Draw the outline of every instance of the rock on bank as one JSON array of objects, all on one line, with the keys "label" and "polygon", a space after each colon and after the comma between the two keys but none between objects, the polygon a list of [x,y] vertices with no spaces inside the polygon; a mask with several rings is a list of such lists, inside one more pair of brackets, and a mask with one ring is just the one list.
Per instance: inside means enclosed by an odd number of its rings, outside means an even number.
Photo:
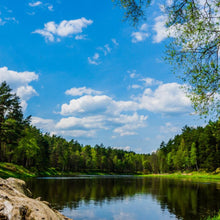
[{"label": "rock on bank", "polygon": [[44,201],[40,201],[40,199],[34,199],[30,198],[32,193],[27,189],[26,184],[23,180],[13,178],[9,178],[5,180],[0,177],[0,220],[71,220],[57,211],[49,207],[49,203]]}]

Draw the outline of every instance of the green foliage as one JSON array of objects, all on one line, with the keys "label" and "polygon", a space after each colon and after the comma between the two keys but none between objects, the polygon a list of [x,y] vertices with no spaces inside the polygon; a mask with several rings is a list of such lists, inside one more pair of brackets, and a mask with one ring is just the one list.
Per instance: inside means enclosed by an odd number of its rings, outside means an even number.
[{"label": "green foliage", "polygon": [[121,7],[125,10],[124,16],[125,20],[130,20],[134,26],[138,23],[140,19],[144,19],[145,12],[145,8],[146,8],[150,5],[151,1],[152,0],[144,0],[146,1],[140,0],[112,0],[115,4],[120,6]]},{"label": "green foliage", "polygon": [[[165,58],[172,66],[175,73],[182,79],[185,84],[184,87],[191,101],[196,112],[202,116],[210,115],[215,117],[220,115],[220,98],[219,100],[220,88],[219,49],[220,43],[219,33],[220,16],[220,7],[219,0],[196,1],[192,0],[177,0],[173,1],[167,1],[164,6],[164,14],[167,19],[166,25],[171,39],[167,45],[166,57]],[[136,25],[146,14],[145,6],[149,5],[151,1],[147,0],[117,0],[116,2],[123,8],[125,9],[125,17],[131,20]]]},{"label": "green foliage", "polygon": [[23,131],[24,127],[28,122],[28,118],[26,121],[23,117],[23,115],[19,100],[19,99],[16,95],[11,92],[12,91],[6,83],[7,82],[3,82],[0,86],[0,161],[4,161],[11,162],[12,158],[12,155],[17,144],[20,138],[23,136]]}]

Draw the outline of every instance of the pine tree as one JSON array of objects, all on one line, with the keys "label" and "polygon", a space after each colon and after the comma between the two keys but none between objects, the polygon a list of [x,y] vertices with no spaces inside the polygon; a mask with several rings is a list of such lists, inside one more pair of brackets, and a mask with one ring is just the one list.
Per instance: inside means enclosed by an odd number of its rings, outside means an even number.
[{"label": "pine tree", "polygon": [[21,106],[20,107],[19,97],[12,93],[12,89],[8,86],[6,82],[2,82],[0,86],[0,161],[6,161],[11,162],[13,151],[15,146],[17,146],[20,137],[21,139],[24,128],[24,126],[29,119],[28,120],[24,120]]}]

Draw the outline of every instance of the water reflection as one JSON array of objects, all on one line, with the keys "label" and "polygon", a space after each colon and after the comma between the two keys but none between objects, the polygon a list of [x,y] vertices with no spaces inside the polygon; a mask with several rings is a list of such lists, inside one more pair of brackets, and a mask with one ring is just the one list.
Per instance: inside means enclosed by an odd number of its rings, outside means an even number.
[{"label": "water reflection", "polygon": [[[215,184],[197,183],[186,181],[175,180],[160,178],[145,178],[125,177],[121,178],[115,177],[81,177],[79,178],[33,179],[28,181],[28,185],[31,189],[35,197],[39,197],[50,202],[55,208],[60,210],[65,214],[76,219],[152,219],[169,219],[173,218],[180,219],[202,219],[209,215],[214,215],[220,210],[220,194],[219,185]],[[91,213],[86,218],[86,212]],[[109,210],[118,210],[118,213]]]}]

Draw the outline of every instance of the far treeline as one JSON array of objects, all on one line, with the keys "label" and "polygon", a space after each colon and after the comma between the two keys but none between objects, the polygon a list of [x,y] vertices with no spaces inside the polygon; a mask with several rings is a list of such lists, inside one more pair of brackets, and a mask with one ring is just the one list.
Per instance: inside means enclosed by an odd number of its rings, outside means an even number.
[{"label": "far treeline", "polygon": [[59,171],[66,172],[93,172],[120,173],[161,173],[179,171],[189,171],[198,170],[215,171],[220,165],[220,120],[213,122],[209,122],[207,126],[194,128],[185,126],[182,130],[182,134],[177,135],[166,143],[162,142],[158,150],[150,154],[139,154],[109,147],[105,148],[102,144],[92,147],[89,145],[84,146],[74,140],[68,141],[61,137],[54,135],[44,134],[30,123],[31,117],[24,118],[19,99],[12,91],[5,81],[0,86],[0,162],[7,162],[22,165],[27,168],[36,173],[48,170],[50,168],[54,168]]}]

